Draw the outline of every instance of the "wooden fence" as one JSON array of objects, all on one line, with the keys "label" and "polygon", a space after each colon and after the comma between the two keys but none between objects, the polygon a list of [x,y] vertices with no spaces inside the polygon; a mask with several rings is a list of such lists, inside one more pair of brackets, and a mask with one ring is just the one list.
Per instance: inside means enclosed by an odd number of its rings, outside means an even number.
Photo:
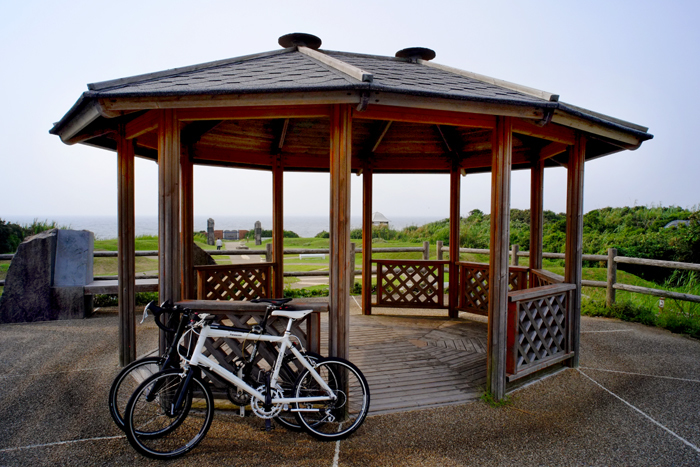
[{"label": "wooden fence", "polygon": [[[617,264],[621,263],[695,271],[700,272],[700,264],[655,260],[620,256],[615,248],[610,248],[607,255],[583,255],[583,261],[607,262],[607,281],[598,281],[582,280],[582,286],[606,288],[606,302],[608,306],[615,303],[615,292],[618,290],[686,301],[700,303],[700,296],[617,283]],[[272,261],[271,243],[266,249],[254,250],[213,250],[209,253],[216,255],[258,255],[265,256],[267,264]],[[563,277],[541,270],[532,272],[530,276],[531,287],[562,282]],[[389,248],[373,248],[371,253],[421,252],[424,261],[429,259],[429,243],[425,241],[423,247]],[[284,271],[284,277],[328,276],[330,271]],[[330,254],[329,249],[286,249],[283,254]],[[478,291],[474,297],[475,304],[468,305],[471,299],[464,297],[460,299],[460,305],[482,311],[484,307]],[[519,251],[518,245],[513,245],[511,251],[511,266],[518,266],[519,258],[530,256],[528,251]],[[355,270],[354,253],[362,253],[362,249],[356,247],[351,243],[351,268],[356,276],[361,274],[361,270]],[[491,252],[487,249],[460,248],[460,253],[482,254],[487,255]],[[450,251],[438,240],[437,245],[437,260],[442,262],[444,253]],[[118,252],[96,251],[93,257],[117,257]],[[542,257],[552,259],[564,259],[564,254],[544,252]],[[136,251],[134,256],[158,256],[158,251]],[[115,280],[117,276],[96,276],[94,280]],[[12,260],[14,254],[1,254],[0,260]],[[139,275],[138,279],[157,279],[157,275]],[[511,290],[521,290],[520,285],[515,288],[511,282]],[[0,286],[4,286],[4,280],[0,280]],[[471,278],[478,282],[480,277]],[[463,291],[466,284],[461,284]]]},{"label": "wooden fence", "polygon": [[[606,304],[609,306],[615,303],[615,291],[621,290],[633,293],[637,293],[678,300],[700,303],[700,296],[657,289],[617,283],[617,264],[621,263],[700,272],[700,264],[647,259],[619,256],[617,249],[610,248],[607,255],[583,255],[583,261],[598,261],[607,263],[607,281],[582,280],[582,286],[591,287],[606,288]],[[532,283],[531,287],[548,284],[559,283],[563,282],[563,277],[547,271],[539,270],[535,276],[536,282]],[[518,245],[513,245],[511,251],[511,265],[517,266],[521,257],[529,257],[529,251],[519,251]],[[491,252],[486,249],[479,249],[461,248],[460,253],[482,254],[487,255]],[[565,255],[561,253],[551,253],[545,252],[542,257],[552,259],[565,259]],[[447,252],[448,248],[442,248],[442,252]]]}]

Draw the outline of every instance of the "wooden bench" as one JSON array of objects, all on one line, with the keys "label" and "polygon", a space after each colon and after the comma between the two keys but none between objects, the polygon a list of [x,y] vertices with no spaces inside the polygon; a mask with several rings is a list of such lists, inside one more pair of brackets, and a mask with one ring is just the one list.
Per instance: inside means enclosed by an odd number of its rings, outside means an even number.
[{"label": "wooden bench", "polygon": [[[84,286],[84,295],[107,294],[118,294],[118,280],[93,280],[92,282]],[[135,284],[135,292],[158,292],[158,279],[136,279]]]}]

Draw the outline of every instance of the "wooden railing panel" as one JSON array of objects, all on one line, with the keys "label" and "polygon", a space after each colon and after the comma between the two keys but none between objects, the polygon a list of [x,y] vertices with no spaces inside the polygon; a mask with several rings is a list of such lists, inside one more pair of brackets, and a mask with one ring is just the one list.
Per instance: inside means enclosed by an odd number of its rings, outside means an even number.
[{"label": "wooden railing panel", "polygon": [[270,280],[274,263],[249,263],[251,264],[229,265],[196,266],[197,278],[197,299],[202,300],[226,300],[249,301],[256,298],[271,298]]},{"label": "wooden railing panel", "polygon": [[539,287],[556,284],[560,284],[564,282],[564,277],[546,270],[540,269],[536,270],[532,270],[531,273],[532,288]]},{"label": "wooden railing panel", "polygon": [[[195,310],[217,315],[217,321],[225,325],[244,328],[251,328],[255,325],[261,323],[265,312],[265,305],[244,302],[230,301],[195,300],[179,302],[179,305]],[[296,320],[293,324],[291,332],[305,349],[320,354],[320,313],[328,311],[328,304],[319,302],[311,303],[295,303],[295,309],[313,309],[314,311],[301,320]],[[205,344],[205,355],[212,355],[220,364],[234,373],[244,357],[249,356],[254,344],[253,340],[241,340],[225,338],[209,338]],[[275,346],[268,343],[261,343],[258,348],[258,352],[254,362],[257,368],[266,371],[272,369],[277,356]],[[266,332],[272,335],[282,335],[286,329],[287,319],[270,316],[267,323]]]},{"label": "wooden railing panel", "polygon": [[509,293],[508,326],[508,336],[506,370],[511,381],[571,357],[571,329],[570,316],[571,292],[576,289],[574,284],[556,284]]},{"label": "wooden railing panel", "polygon": [[434,308],[440,309],[446,308],[444,293],[444,268],[448,261],[400,260],[373,260],[377,268],[377,302],[371,306],[382,307]]},{"label": "wooden railing panel", "polygon": [[[488,263],[458,262],[460,269],[460,297],[458,307],[459,311],[465,311],[486,316],[488,313],[488,297],[490,268]],[[514,291],[528,288],[528,282],[529,268],[518,266],[509,266],[509,290]]]}]

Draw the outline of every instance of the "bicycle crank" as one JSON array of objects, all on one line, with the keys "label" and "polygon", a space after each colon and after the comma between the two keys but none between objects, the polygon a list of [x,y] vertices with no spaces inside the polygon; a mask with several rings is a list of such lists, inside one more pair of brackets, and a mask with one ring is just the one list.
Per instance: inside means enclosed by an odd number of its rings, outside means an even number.
[{"label": "bicycle crank", "polygon": [[[251,407],[256,416],[265,419],[270,419],[278,416],[283,409],[283,404],[272,404],[268,410],[265,409],[265,402],[266,401],[254,398],[251,401]],[[270,388],[270,395],[273,400],[283,398],[283,392],[276,388]],[[265,384],[257,388],[260,393],[265,394],[267,390]]]}]

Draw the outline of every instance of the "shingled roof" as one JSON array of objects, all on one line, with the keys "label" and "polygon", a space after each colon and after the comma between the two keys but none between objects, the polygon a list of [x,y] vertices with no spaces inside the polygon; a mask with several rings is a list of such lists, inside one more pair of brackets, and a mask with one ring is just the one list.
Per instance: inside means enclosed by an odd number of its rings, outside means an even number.
[{"label": "shingled roof", "polygon": [[[104,107],[104,101],[138,99],[142,102],[175,101],[184,97],[211,96],[215,97],[323,92],[352,92],[367,99],[370,93],[429,99],[502,105],[527,109],[549,117],[558,112],[589,124],[605,127],[631,135],[640,142],[652,138],[645,127],[619,120],[560,102],[558,95],[452,68],[415,57],[401,58],[312,49],[304,46],[293,46],[279,50],[92,84],[65,116],[49,132],[59,135],[64,142],[72,142],[70,138],[101,118],[111,118],[139,110],[146,110],[145,104],[126,111],[113,112]],[[636,144],[625,146],[633,149]]]}]

